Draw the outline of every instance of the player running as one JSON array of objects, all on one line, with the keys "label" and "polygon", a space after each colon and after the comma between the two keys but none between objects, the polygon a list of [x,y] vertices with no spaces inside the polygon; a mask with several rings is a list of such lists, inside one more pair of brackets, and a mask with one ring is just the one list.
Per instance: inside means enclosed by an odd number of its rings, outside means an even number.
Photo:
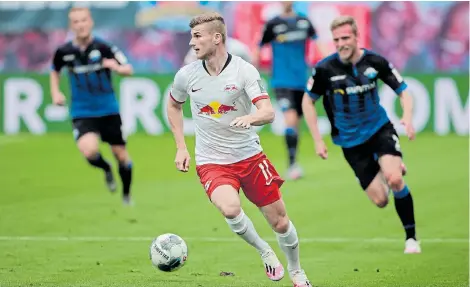
[{"label": "player running", "polygon": [[415,131],[412,124],[412,99],[406,91],[407,84],[394,67],[383,57],[368,50],[358,48],[357,24],[351,16],[340,16],[330,24],[334,42],[338,52],[320,61],[312,71],[312,76],[309,80],[302,105],[306,120],[315,142],[317,155],[327,159],[327,150],[317,126],[317,115],[313,104],[323,95],[323,104],[332,127],[331,135],[334,143],[342,147],[343,154],[369,198],[381,209],[388,204],[389,189],[393,190],[395,206],[406,233],[405,253],[420,253],[421,249],[416,237],[413,201],[410,191],[403,178],[404,167],[398,136],[384,109],[379,103],[377,80],[381,80],[395,91],[400,98],[403,109],[402,123],[410,140],[415,139]]},{"label": "player running", "polygon": [[79,150],[91,165],[103,170],[108,188],[114,193],[116,185],[110,164],[103,158],[99,151],[99,137],[110,145],[115,157],[119,163],[119,172],[123,186],[123,200],[125,204],[130,204],[130,191],[132,176],[132,163],[126,148],[126,144],[121,129],[121,120],[118,103],[112,86],[111,75],[113,71],[121,75],[131,75],[133,71],[132,66],[128,64],[125,56],[118,48],[92,36],[93,21],[89,9],[75,7],[70,10],[69,14],[70,26],[75,36],[73,40],[61,46],[57,49],[53,58],[52,69],[50,76],[50,84],[53,103],[57,105],[65,105],[66,100],[59,87],[60,70],[65,67],[68,71],[71,89],[71,105],[70,110],[73,127],[73,133]]},{"label": "player running", "polygon": [[[225,47],[226,29],[223,17],[217,13],[209,13],[194,17],[190,23],[192,37],[189,44],[194,49],[199,60],[181,68],[175,76],[167,111],[170,124],[176,142],[177,150],[175,162],[178,170],[187,172],[190,165],[190,157],[183,134],[182,105],[190,96],[192,114],[195,122],[196,148],[196,170],[210,200],[221,212],[232,231],[236,233],[259,252],[264,263],[267,277],[276,282],[284,277],[284,269],[270,245],[259,236],[252,222],[242,209],[238,192],[241,187],[247,198],[260,209],[276,234],[280,246],[288,259],[288,272],[295,286],[311,286],[300,265],[299,256],[299,241],[295,227],[288,217],[279,189],[283,181],[262,150],[258,136],[252,127],[271,123],[274,119],[274,111],[269,98],[261,82],[261,78],[256,68],[239,57],[228,54]],[[250,115],[252,104],[256,105],[257,111]]]},{"label": "player running", "polygon": [[[281,2],[283,6],[283,13],[267,22],[265,26],[259,46],[261,47],[270,43],[272,48],[272,72],[271,85],[274,89],[278,103],[283,113],[286,127],[285,132],[285,141],[287,149],[289,161],[289,166],[287,174],[288,178],[294,180],[299,178],[304,174],[301,168],[296,162],[298,142],[298,131],[299,121],[302,116],[302,110],[301,106],[304,89],[308,74],[308,66],[306,62],[306,47],[309,39],[316,39],[316,32],[312,24],[308,18],[297,15],[293,10],[293,3],[288,1],[286,2]],[[254,54],[254,59],[255,63],[259,62],[260,50],[256,50]]]}]

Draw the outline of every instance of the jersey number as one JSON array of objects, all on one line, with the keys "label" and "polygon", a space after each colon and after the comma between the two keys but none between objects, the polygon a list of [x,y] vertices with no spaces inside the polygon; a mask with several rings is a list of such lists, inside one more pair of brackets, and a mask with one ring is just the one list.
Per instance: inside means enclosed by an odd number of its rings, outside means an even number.
[{"label": "jersey number", "polygon": [[262,163],[261,163],[258,165],[262,172],[262,173],[266,180],[266,185],[272,184],[271,183],[273,179],[273,176],[271,172],[269,170],[269,166],[266,160],[263,160]]},{"label": "jersey number", "polygon": [[392,134],[392,139],[394,140],[395,144],[395,150],[397,151],[401,151],[401,147],[399,142],[399,138],[394,134],[393,136]]}]

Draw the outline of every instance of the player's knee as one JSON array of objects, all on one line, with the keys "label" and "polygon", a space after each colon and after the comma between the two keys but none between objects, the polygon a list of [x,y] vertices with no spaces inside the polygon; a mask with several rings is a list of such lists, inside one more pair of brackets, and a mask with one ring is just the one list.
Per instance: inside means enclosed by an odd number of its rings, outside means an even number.
[{"label": "player's knee", "polygon": [[387,197],[377,197],[379,198],[374,198],[373,201],[376,206],[380,208],[384,208],[388,205],[388,201],[389,202]]},{"label": "player's knee", "polygon": [[86,134],[79,139],[77,143],[78,148],[82,154],[85,158],[90,159],[95,158],[99,152],[99,143],[94,134],[88,133],[90,134]]},{"label": "player's knee", "polygon": [[395,191],[400,190],[402,189],[404,184],[403,177],[401,172],[394,172],[396,173],[391,173],[386,175],[387,182],[390,188]]},{"label": "player's knee", "polygon": [[92,147],[86,147],[80,148],[80,150],[83,156],[88,159],[92,159],[96,158],[99,153],[99,151],[98,147],[94,147],[90,146]]},{"label": "player's knee", "polygon": [[119,162],[125,162],[129,161],[129,158],[127,150],[126,151],[125,147],[113,147],[112,150],[115,157]]},{"label": "player's knee", "polygon": [[239,205],[233,204],[228,204],[230,205],[223,206],[220,210],[222,214],[225,218],[232,219],[236,218],[241,212],[241,208]]},{"label": "player's knee", "polygon": [[288,216],[284,213],[284,214],[279,216],[273,223],[272,221],[272,229],[276,232],[282,234],[286,233],[289,227],[289,220]]}]

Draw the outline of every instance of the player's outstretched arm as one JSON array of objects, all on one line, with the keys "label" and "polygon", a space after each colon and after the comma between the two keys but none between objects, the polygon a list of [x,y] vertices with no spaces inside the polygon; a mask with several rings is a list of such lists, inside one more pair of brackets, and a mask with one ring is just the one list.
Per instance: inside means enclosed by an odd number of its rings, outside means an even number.
[{"label": "player's outstretched arm", "polygon": [[327,149],[320,132],[318,126],[318,118],[316,110],[314,104],[315,100],[311,99],[309,95],[306,92],[303,97],[302,104],[302,108],[304,117],[306,122],[314,141],[316,149],[316,152],[321,158],[326,159],[328,155],[327,154]]}]

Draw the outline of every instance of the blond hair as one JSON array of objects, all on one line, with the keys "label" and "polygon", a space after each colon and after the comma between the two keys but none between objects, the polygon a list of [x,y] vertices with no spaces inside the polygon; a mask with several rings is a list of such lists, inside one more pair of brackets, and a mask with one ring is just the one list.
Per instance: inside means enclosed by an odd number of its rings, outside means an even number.
[{"label": "blond hair", "polygon": [[189,26],[191,29],[198,25],[206,23],[210,23],[214,31],[221,34],[222,36],[222,42],[225,43],[226,39],[226,28],[224,19],[221,14],[220,14],[216,12],[211,12],[209,13],[205,13],[197,16],[193,18],[190,22]]},{"label": "blond hair", "polygon": [[76,6],[71,8],[70,7],[68,14],[69,18],[70,16],[73,12],[83,11],[87,12],[90,16],[91,18],[91,12],[89,8],[85,7]]},{"label": "blond hair", "polygon": [[350,25],[352,28],[353,34],[357,36],[358,28],[357,29],[357,24],[355,20],[352,16],[347,15],[343,15],[338,17],[333,20],[330,26],[330,30],[332,31],[342,26],[346,25]]}]

